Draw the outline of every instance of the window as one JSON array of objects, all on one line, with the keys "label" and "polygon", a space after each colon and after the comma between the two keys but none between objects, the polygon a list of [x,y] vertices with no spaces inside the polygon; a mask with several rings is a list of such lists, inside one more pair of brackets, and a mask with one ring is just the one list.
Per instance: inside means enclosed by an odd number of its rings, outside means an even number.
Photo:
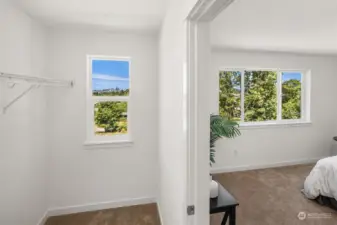
[{"label": "window", "polygon": [[240,122],[243,125],[258,124],[277,124],[310,122],[310,117],[308,99],[309,84],[308,73],[298,70],[261,69],[225,69],[219,71],[219,114],[232,120]]},{"label": "window", "polygon": [[88,115],[87,120],[88,126],[87,130],[88,141],[98,142],[101,141],[130,141],[130,116],[129,109],[130,87],[130,59],[122,57],[102,57],[88,56],[88,78],[87,105]]}]

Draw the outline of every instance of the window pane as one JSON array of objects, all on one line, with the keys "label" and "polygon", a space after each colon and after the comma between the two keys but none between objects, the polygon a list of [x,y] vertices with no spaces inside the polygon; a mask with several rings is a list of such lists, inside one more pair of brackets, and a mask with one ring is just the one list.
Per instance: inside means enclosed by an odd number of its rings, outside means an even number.
[{"label": "window pane", "polygon": [[244,120],[247,122],[258,121],[265,121],[276,120],[277,116],[277,85],[276,87],[277,79],[277,72],[271,71],[245,71],[244,77],[245,81],[244,80],[245,91],[244,89],[245,97],[244,95],[245,100],[244,102],[245,116]]},{"label": "window pane", "polygon": [[241,72],[235,71],[221,71],[219,75],[220,86],[219,91],[220,89],[219,98],[219,112],[221,116],[224,116],[232,120],[239,121],[241,120]]},{"label": "window pane", "polygon": [[109,136],[121,134],[127,134],[127,102],[115,102],[109,101],[111,102],[104,102],[96,103],[94,107],[95,129],[95,135],[104,136]]},{"label": "window pane", "polygon": [[92,60],[92,84],[93,96],[127,96],[129,93],[129,61],[104,60]]},{"label": "window pane", "polygon": [[282,119],[300,119],[301,117],[301,80],[302,74],[298,72],[283,72],[282,75]]}]

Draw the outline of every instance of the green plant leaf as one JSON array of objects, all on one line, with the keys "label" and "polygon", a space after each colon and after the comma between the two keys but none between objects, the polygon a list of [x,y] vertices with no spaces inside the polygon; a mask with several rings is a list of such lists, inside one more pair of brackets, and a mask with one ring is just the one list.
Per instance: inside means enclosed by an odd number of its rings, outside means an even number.
[{"label": "green plant leaf", "polygon": [[218,115],[214,115],[212,114],[210,118],[210,163],[211,165],[215,163],[215,145],[216,141],[222,138],[234,138],[241,135],[241,133],[239,129],[239,125],[237,122],[228,120],[226,117],[222,117]]}]

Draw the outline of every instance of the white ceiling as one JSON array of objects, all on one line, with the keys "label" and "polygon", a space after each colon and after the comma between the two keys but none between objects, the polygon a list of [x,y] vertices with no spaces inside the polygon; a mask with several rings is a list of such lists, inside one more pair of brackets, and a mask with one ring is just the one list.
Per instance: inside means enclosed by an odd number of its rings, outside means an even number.
[{"label": "white ceiling", "polygon": [[94,26],[105,27],[110,29],[127,30],[155,30],[159,28],[165,13],[165,0],[16,0],[21,8],[22,8],[31,16],[40,20],[44,23],[50,26]]},{"label": "white ceiling", "polygon": [[253,50],[281,51],[320,54],[337,54],[337,0],[240,0],[236,0],[233,4],[219,15],[212,23],[211,28],[212,35],[211,36],[213,47],[246,49]]}]

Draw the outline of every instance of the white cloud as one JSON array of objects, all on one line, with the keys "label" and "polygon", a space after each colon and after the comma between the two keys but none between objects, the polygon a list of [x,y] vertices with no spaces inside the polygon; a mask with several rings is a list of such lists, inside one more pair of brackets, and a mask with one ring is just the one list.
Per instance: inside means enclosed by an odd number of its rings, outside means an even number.
[{"label": "white cloud", "polygon": [[125,78],[112,75],[100,74],[92,74],[92,77],[95,79],[105,80],[116,81],[129,81],[129,78]]}]

